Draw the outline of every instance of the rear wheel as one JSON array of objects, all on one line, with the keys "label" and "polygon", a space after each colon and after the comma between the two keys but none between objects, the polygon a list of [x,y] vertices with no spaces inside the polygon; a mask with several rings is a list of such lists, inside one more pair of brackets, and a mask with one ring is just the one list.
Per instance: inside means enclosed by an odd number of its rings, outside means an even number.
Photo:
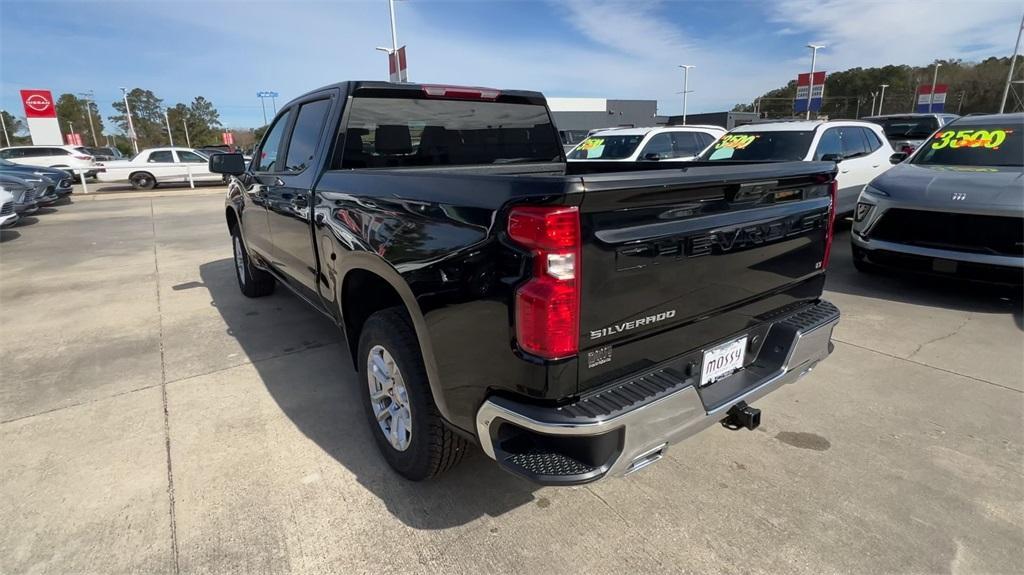
[{"label": "rear wheel", "polygon": [[145,172],[138,172],[130,175],[129,181],[133,188],[138,189],[144,189],[148,190],[157,187],[157,182],[152,174]]},{"label": "rear wheel", "polygon": [[390,308],[375,313],[365,322],[358,346],[360,385],[366,416],[379,451],[391,467],[402,476],[414,481],[426,480],[458,464],[466,452],[467,442],[449,429],[437,410],[426,375],[417,339],[402,308]]},{"label": "rear wheel", "polygon": [[234,265],[240,290],[245,296],[252,298],[267,296],[274,292],[275,280],[270,273],[253,266],[241,236],[236,225],[231,231],[234,256]]}]

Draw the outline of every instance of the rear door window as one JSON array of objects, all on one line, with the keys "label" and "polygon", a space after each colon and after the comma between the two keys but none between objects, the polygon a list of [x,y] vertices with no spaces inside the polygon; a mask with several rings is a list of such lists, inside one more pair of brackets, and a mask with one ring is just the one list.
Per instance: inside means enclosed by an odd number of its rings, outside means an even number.
[{"label": "rear door window", "polygon": [[862,131],[868,146],[869,152],[874,152],[880,148],[882,144],[879,138],[874,131],[868,128],[863,128],[863,127],[859,129],[863,130]]},{"label": "rear door window", "polygon": [[673,152],[673,157],[684,157],[696,155],[706,146],[701,145],[697,137],[699,135],[694,132],[672,132]]},{"label": "rear door window", "polygon": [[323,99],[301,105],[289,142],[284,170],[291,172],[301,172],[314,162],[315,155],[330,107],[330,99]]},{"label": "rear door window", "polygon": [[171,151],[167,150],[163,150],[161,151],[155,151],[151,152],[147,160],[148,163],[174,163],[174,159]]},{"label": "rear door window", "polygon": [[176,152],[178,156],[180,162],[185,163],[195,163],[204,164],[208,163],[208,160],[200,155],[190,151],[182,151],[180,150]]},{"label": "rear door window", "polygon": [[659,134],[654,135],[645,146],[641,154],[640,159],[649,159],[649,157],[666,158],[672,157],[673,149],[673,142],[672,133],[664,132]]},{"label": "rear door window", "polygon": [[865,155],[869,152],[861,127],[843,127],[839,129],[843,152],[842,157],[845,158],[857,157]]}]

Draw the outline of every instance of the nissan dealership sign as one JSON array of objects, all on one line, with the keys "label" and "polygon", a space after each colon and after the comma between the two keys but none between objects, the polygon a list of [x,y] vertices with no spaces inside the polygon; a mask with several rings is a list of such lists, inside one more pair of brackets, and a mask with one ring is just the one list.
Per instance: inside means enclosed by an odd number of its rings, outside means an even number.
[{"label": "nissan dealership sign", "polygon": [[65,143],[58,123],[54,100],[52,94],[49,90],[29,89],[20,91],[24,110],[33,145],[59,145]]}]

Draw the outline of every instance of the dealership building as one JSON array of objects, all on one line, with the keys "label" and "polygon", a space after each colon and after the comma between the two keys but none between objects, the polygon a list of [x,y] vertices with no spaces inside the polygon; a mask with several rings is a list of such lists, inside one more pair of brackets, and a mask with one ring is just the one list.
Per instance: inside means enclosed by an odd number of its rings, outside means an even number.
[{"label": "dealership building", "polygon": [[659,125],[666,123],[666,118],[657,115],[657,100],[618,100],[599,98],[568,98],[550,97],[547,102],[553,114],[556,127],[561,131],[587,131],[593,129],[623,126],[628,127],[638,127]]}]

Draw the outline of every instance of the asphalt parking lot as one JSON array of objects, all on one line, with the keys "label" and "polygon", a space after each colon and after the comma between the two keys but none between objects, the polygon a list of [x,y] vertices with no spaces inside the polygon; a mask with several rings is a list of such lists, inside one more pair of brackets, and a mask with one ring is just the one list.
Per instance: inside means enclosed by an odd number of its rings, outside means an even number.
[{"label": "asphalt parking lot", "polygon": [[0,573],[419,573],[606,573],[645,572],[950,573],[1019,572],[1024,556],[1024,331],[1019,293],[859,274],[850,263],[847,231],[838,236],[826,296],[843,310],[834,354],[808,377],[762,400],[763,424],[755,433],[714,429],[672,449],[664,460],[635,475],[576,488],[538,488],[508,475],[478,452],[438,481],[414,485],[395,476],[377,454],[357,402],[355,375],[334,327],[284,290],[262,300],[246,300],[237,290],[218,188],[160,196],[138,194],[74,200],[0,235]]}]

